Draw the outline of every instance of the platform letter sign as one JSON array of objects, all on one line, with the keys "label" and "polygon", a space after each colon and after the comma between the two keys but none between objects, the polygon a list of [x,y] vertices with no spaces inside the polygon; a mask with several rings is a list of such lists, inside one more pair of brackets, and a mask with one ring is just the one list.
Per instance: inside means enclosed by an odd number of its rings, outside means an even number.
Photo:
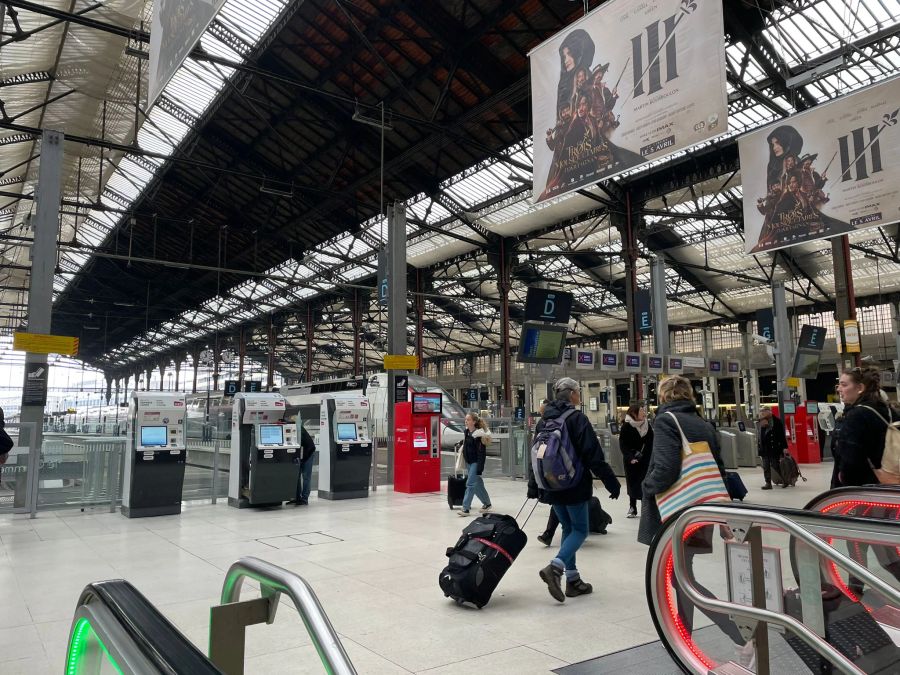
[{"label": "platform letter sign", "polygon": [[649,2],[610,0],[530,52],[534,149],[534,201],[541,202],[577,189],[723,133],[727,130],[726,82],[722,0],[653,0]]},{"label": "platform letter sign", "polygon": [[244,392],[250,393],[261,392],[262,390],[262,381],[245,381],[244,384]]},{"label": "platform letter sign", "polygon": [[236,393],[240,391],[240,382],[236,380],[227,380],[224,382],[224,386],[223,395],[226,397],[233,397]]},{"label": "platform letter sign", "polygon": [[652,334],[652,324],[651,295],[649,289],[637,289],[635,296],[635,302],[637,322],[637,327],[641,335],[648,335]]},{"label": "platform letter sign", "polygon": [[570,318],[573,295],[567,292],[529,287],[527,291],[525,310],[525,321],[540,321],[554,323],[568,323]]},{"label": "platform letter sign", "polygon": [[774,326],[774,314],[772,308],[765,308],[757,311],[756,316],[757,329],[758,335],[774,342],[775,337]]},{"label": "platform letter sign", "polygon": [[865,228],[887,225],[900,220],[900,192],[895,188],[900,182],[900,79],[895,78],[797,115],[741,137],[738,142],[744,195],[745,251],[749,253],[768,251],[816,239],[827,238]]}]

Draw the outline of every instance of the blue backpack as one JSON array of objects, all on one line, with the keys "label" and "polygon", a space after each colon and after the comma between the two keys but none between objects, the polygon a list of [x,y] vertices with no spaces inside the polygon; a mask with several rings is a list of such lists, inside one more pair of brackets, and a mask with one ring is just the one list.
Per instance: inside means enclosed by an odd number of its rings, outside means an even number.
[{"label": "blue backpack", "polygon": [[538,487],[545,491],[561,491],[569,489],[579,484],[583,474],[583,465],[569,437],[566,421],[576,411],[572,407],[558,418],[542,420],[542,427],[536,434],[531,449],[531,459],[534,476]]}]

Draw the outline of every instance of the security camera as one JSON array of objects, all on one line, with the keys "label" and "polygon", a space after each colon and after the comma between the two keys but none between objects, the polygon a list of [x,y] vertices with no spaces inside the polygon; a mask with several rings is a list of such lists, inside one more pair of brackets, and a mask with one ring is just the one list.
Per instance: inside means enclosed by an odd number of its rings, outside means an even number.
[{"label": "security camera", "polygon": [[774,340],[757,334],[753,334],[752,339],[755,345],[767,345],[774,344]]}]

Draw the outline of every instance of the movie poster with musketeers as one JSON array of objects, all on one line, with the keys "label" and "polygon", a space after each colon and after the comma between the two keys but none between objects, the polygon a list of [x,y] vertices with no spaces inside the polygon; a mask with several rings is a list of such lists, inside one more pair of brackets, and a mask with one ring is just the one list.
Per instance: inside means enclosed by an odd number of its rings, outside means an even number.
[{"label": "movie poster with musketeers", "polygon": [[739,138],[739,149],[744,198],[743,202],[745,249],[748,254],[769,251],[812,240],[831,237],[859,229],[889,224],[900,220],[900,79],[895,78],[778,122]]},{"label": "movie poster with musketeers", "polygon": [[718,135],[728,130],[722,5],[720,0],[611,0],[531,51],[532,108],[534,143],[534,201],[539,202],[573,191]]}]

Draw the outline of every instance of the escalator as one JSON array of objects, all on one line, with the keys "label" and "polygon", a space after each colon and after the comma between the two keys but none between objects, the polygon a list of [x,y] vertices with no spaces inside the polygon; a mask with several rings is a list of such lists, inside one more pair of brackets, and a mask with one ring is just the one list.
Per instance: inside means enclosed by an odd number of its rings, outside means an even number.
[{"label": "escalator", "polygon": [[[325,672],[336,675],[355,675],[355,670],[312,588],[298,575],[256,558],[248,557],[234,563],[226,574],[220,604],[211,609],[209,656],[203,654],[142,594],[126,580],[114,580],[89,584],[81,594],[72,623],[66,661],[66,675],[116,674],[121,675],[231,675],[243,672],[245,628],[250,625],[273,622],[283,594],[292,600],[319,654]],[[241,588],[247,578],[258,584],[261,597],[240,601]]]},{"label": "escalator", "polygon": [[674,663],[685,673],[721,674],[900,673],[900,505],[900,489],[884,486],[839,489],[821,494],[803,510],[735,504],[715,504],[690,507],[668,521],[650,548],[646,571],[647,602],[663,646]]}]

